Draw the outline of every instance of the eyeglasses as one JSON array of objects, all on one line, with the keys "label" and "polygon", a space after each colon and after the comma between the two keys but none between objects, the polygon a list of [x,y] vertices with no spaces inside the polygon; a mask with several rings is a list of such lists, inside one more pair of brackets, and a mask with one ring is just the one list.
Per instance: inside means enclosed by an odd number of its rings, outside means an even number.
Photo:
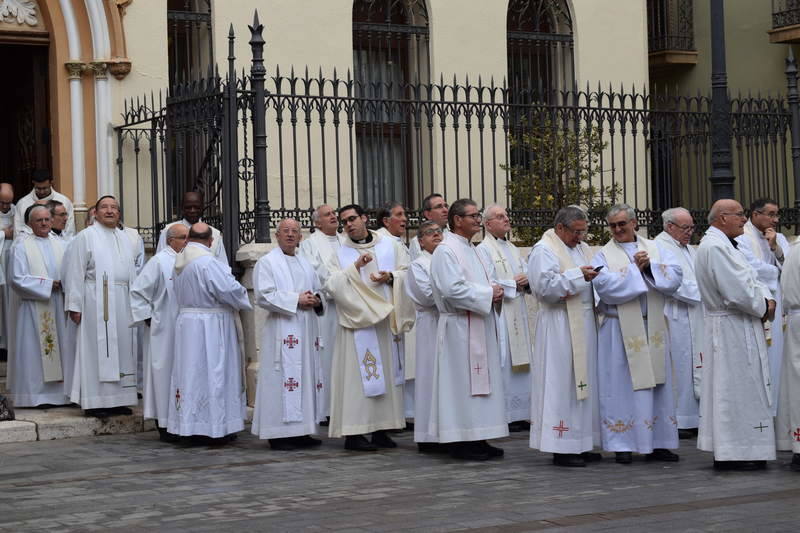
[{"label": "eyeglasses", "polygon": [[565,229],[571,233],[578,236],[584,236],[588,234],[588,230],[575,230],[565,225],[564,228]]},{"label": "eyeglasses", "polygon": [[360,215],[353,215],[351,216],[340,220],[341,224],[343,225],[354,222],[356,220],[360,218]]},{"label": "eyeglasses", "polygon": [[673,222],[668,223],[680,229],[681,231],[686,232],[693,232],[696,226],[694,225],[680,225]]},{"label": "eyeglasses", "polygon": [[739,212],[731,213],[720,213],[720,215],[725,216],[735,216],[739,218],[746,218],[744,211],[737,211]]},{"label": "eyeglasses", "polygon": [[775,219],[779,219],[780,217],[779,212],[766,212],[762,210],[756,210],[755,212],[763,215],[770,218]]},{"label": "eyeglasses", "polygon": [[628,220],[614,223],[608,223],[609,228],[613,230],[614,229],[618,227],[621,229],[627,226],[627,224],[631,221]]},{"label": "eyeglasses", "polygon": [[482,215],[479,213],[470,213],[472,214],[456,215],[457,216],[466,217],[470,217],[474,219],[472,220],[478,221],[482,220]]},{"label": "eyeglasses", "polygon": [[424,236],[428,236],[438,234],[442,234],[444,230],[440,229],[426,229],[428,230],[424,230],[420,233]]}]

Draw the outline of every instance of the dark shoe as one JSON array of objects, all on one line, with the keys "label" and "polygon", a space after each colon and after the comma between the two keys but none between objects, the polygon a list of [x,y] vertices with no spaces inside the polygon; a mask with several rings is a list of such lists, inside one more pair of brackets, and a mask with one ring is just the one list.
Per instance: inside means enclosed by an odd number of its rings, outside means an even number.
[{"label": "dark shoe", "polygon": [[301,448],[307,448],[319,446],[322,444],[322,440],[314,438],[309,435],[305,435],[291,438],[291,440],[296,447]]},{"label": "dark shoe", "polygon": [[632,452],[615,452],[615,459],[616,463],[621,464],[631,464],[633,460]]},{"label": "dark shoe", "polygon": [[100,418],[106,418],[112,415],[108,409],[102,408],[96,408],[94,409],[88,409],[84,410],[85,417],[86,416]]},{"label": "dark shoe", "polygon": [[449,444],[449,452],[450,456],[456,459],[472,461],[485,461],[490,458],[489,453],[482,448],[484,447],[477,446],[475,442],[455,442]]},{"label": "dark shoe", "polygon": [[503,457],[504,455],[504,450],[500,448],[490,445],[487,441],[483,440],[484,441],[477,441],[479,448],[486,452],[490,457],[494,458]]},{"label": "dark shoe", "polygon": [[290,451],[295,450],[299,447],[294,442],[293,438],[276,438],[274,439],[269,439],[270,449],[278,451]]},{"label": "dark shoe", "polygon": [[595,462],[602,461],[603,457],[602,454],[594,452],[587,452],[589,451],[580,453],[581,458],[586,462]]},{"label": "dark shoe", "polygon": [[130,415],[132,414],[132,410],[128,407],[122,406],[118,406],[120,407],[114,407],[106,410],[110,413],[110,414],[114,416],[119,415]]},{"label": "dark shoe", "polygon": [[386,431],[374,431],[372,435],[371,441],[373,445],[379,448],[396,448],[397,444],[389,437]]},{"label": "dark shoe", "polygon": [[695,438],[697,435],[697,428],[690,429],[679,429],[678,431],[679,439],[683,440]]},{"label": "dark shoe", "polygon": [[326,420],[322,421],[319,422],[319,426],[324,427],[329,427],[330,417],[326,417]]},{"label": "dark shoe", "polygon": [[159,440],[163,442],[170,443],[176,443],[180,441],[180,436],[169,432],[166,428],[158,427],[159,436]]},{"label": "dark shoe", "polygon": [[646,460],[651,461],[676,462],[680,461],[679,460],[679,456],[676,454],[666,449],[654,449],[652,453],[646,455]]},{"label": "dark shoe", "polygon": [[350,435],[345,437],[345,443],[344,447],[346,450],[368,452],[377,451],[377,447],[368,441],[364,435]]},{"label": "dark shoe", "polygon": [[790,464],[790,468],[791,470],[796,472],[800,472],[800,454],[794,452],[793,456],[792,461]]},{"label": "dark shoe", "polygon": [[509,432],[521,432],[530,430],[530,423],[526,421],[516,421],[508,424]]},{"label": "dark shoe", "polygon": [[415,425],[413,421],[411,422],[406,422],[405,430],[414,432]]},{"label": "dark shoe", "polygon": [[553,464],[560,466],[569,467],[585,467],[586,463],[584,459],[580,455],[576,454],[567,454],[553,453]]},{"label": "dark shoe", "polygon": [[718,461],[714,460],[714,469],[722,471],[752,471],[761,470],[766,468],[766,461]]},{"label": "dark shoe", "polygon": [[434,442],[421,442],[417,444],[419,453],[449,453],[446,445]]}]

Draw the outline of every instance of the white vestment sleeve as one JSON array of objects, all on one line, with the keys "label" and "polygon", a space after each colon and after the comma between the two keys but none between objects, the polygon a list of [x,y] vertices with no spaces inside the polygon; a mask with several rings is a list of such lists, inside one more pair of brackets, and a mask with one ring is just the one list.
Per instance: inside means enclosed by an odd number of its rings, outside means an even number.
[{"label": "white vestment sleeve", "polygon": [[436,304],[433,295],[433,290],[429,274],[425,267],[420,263],[415,261],[411,263],[409,273],[406,284],[406,290],[410,298],[418,305],[422,307],[432,307]]},{"label": "white vestment sleeve", "polygon": [[153,303],[158,293],[161,280],[161,268],[158,260],[154,255],[146,264],[131,286],[130,295],[130,301],[133,323],[141,323],[148,319],[152,318],[153,312]]},{"label": "white vestment sleeve", "polygon": [[528,272],[532,272],[532,277],[529,281],[532,289],[538,298],[545,302],[555,304],[563,301],[568,297],[578,293],[587,282],[583,279],[583,272],[577,267],[561,272],[558,258],[546,246],[540,245],[534,247],[530,255],[528,263]]},{"label": "white vestment sleeve", "polygon": [[623,272],[614,272],[610,270],[602,251],[595,255],[591,262],[592,267],[605,266],[593,280],[593,286],[600,300],[609,305],[615,305],[622,304],[647,293],[648,288],[638,268],[632,262]]},{"label": "white vestment sleeve", "polygon": [[207,288],[217,301],[224,305],[229,306],[237,310],[251,310],[252,308],[248,298],[246,289],[236,281],[227,264],[223,265],[219,260],[208,261],[205,270]]},{"label": "white vestment sleeve", "polygon": [[10,270],[11,274],[11,286],[19,295],[21,299],[49,301],[52,290],[53,280],[30,275],[30,271],[26,253],[26,247],[21,243],[14,247],[12,262]]},{"label": "white vestment sleeve", "polygon": [[65,310],[75,312],[83,312],[84,282],[90,253],[87,242],[87,232],[80,232],[70,244],[69,250],[63,259],[65,264],[63,281],[65,280],[66,293]]},{"label": "white vestment sleeve", "polygon": [[296,314],[298,305],[299,292],[280,290],[275,282],[274,273],[269,262],[265,260],[257,263],[253,279],[255,304],[271,312],[292,315]]},{"label": "white vestment sleeve", "polygon": [[748,237],[745,235],[737,239],[738,249],[744,255],[748,262],[757,272],[759,280],[767,286],[774,296],[778,288],[780,273],[780,269],[776,266],[759,259],[752,250],[750,244]]},{"label": "white vestment sleeve", "polygon": [[[710,249],[709,263],[715,279],[720,280],[717,287],[726,308],[736,309],[746,314],[759,318],[763,316],[766,311],[766,299],[771,298],[771,293],[765,285],[757,281],[754,283],[749,275],[748,270],[741,265],[743,258],[734,256],[735,250],[729,247],[715,247]],[[722,257],[723,253],[730,257]]]},{"label": "white vestment sleeve", "polygon": [[[479,285],[466,280],[457,256],[448,246],[439,246],[434,253],[431,266],[431,278],[433,286],[450,305],[461,310],[474,312],[487,317],[492,310],[492,302],[493,290],[490,285]],[[491,279],[493,272],[489,273]]]},{"label": "white vestment sleeve", "polygon": [[681,268],[670,251],[660,246],[656,245],[659,251],[660,259],[658,263],[651,261],[650,268],[650,275],[643,276],[647,284],[666,296],[673,296],[680,286],[683,277]]}]

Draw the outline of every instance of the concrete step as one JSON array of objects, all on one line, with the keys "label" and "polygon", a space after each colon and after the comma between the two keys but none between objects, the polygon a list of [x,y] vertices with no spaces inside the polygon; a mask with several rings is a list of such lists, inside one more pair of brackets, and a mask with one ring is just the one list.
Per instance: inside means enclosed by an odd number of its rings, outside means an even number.
[{"label": "concrete step", "polygon": [[7,362],[5,361],[0,361],[0,377],[5,377],[7,374]]}]

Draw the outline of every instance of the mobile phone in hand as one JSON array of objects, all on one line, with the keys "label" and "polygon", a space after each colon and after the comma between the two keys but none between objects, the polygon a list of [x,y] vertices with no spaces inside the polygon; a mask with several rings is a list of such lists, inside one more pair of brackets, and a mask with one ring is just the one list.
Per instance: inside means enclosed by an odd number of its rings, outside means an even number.
[{"label": "mobile phone in hand", "polygon": [[600,272],[604,267],[604,265],[601,265],[595,268],[594,269],[595,272]]}]

